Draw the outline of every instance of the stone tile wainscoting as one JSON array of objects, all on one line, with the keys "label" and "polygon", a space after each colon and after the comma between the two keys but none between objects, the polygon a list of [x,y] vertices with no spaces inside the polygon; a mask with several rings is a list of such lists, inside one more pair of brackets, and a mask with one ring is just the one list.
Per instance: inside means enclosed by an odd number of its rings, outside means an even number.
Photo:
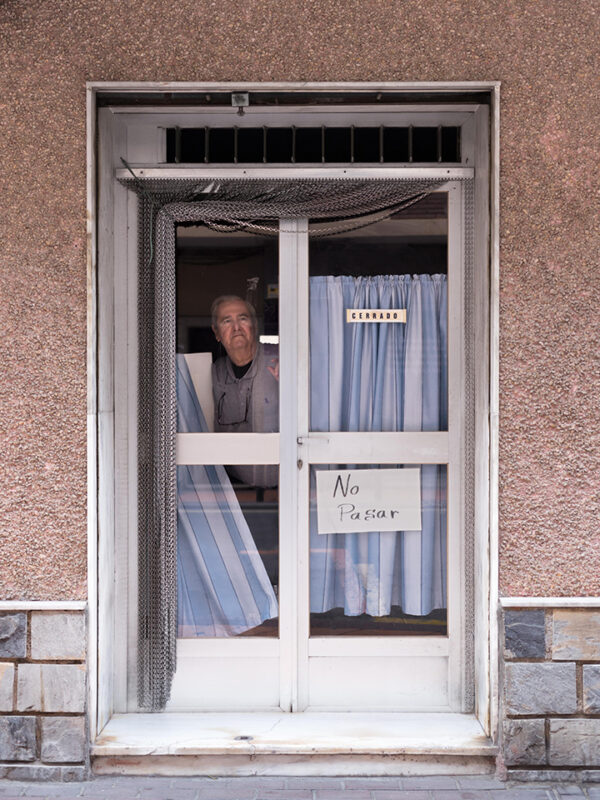
[{"label": "stone tile wainscoting", "polygon": [[84,610],[32,610],[15,603],[15,610],[7,610],[4,602],[0,611],[0,777],[18,780],[84,780],[89,774],[88,740],[86,718],[86,619]]},{"label": "stone tile wainscoting", "polygon": [[503,601],[503,650],[502,741],[502,757],[509,778],[600,780],[600,607],[509,608]]}]

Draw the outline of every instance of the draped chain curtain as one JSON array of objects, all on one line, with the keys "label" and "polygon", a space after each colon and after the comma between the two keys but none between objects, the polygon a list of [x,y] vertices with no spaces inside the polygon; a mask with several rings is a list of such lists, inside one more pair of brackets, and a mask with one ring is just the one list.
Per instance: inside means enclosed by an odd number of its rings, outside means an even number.
[{"label": "draped chain curtain", "polygon": [[176,666],[177,608],[177,503],[175,453],[177,410],[176,404],[175,301],[176,226],[181,223],[205,224],[218,230],[255,230],[276,233],[276,227],[268,221],[284,218],[310,218],[313,233],[326,234],[347,230],[390,215],[425,196],[444,182],[439,180],[368,179],[230,179],[217,181],[206,179],[142,179],[133,177],[120,180],[139,197],[139,287],[138,320],[139,337],[138,424],[138,591],[139,613],[138,655],[138,701],[141,709],[162,710],[168,701],[172,679]]}]

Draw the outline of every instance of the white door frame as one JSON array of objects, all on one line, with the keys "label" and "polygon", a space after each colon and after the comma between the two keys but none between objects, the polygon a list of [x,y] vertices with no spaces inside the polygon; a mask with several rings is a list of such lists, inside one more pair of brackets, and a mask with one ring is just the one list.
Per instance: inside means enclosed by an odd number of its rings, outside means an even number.
[{"label": "white door frame", "polygon": [[[366,90],[418,92],[488,92],[492,99],[492,130],[490,136],[485,109],[472,106],[473,118],[480,117],[472,132],[477,163],[475,200],[475,294],[473,326],[481,334],[474,338],[477,369],[475,392],[477,406],[475,492],[475,630],[476,640],[475,663],[476,713],[486,731],[494,734],[497,699],[495,613],[497,598],[497,441],[498,246],[498,83],[417,84],[178,84],[88,83],[88,390],[89,606],[90,702],[92,737],[105,725],[122,695],[115,680],[115,654],[120,646],[114,624],[115,609],[114,594],[124,590],[115,576],[115,518],[121,511],[110,488],[117,453],[114,446],[120,437],[114,400],[119,388],[113,385],[113,376],[120,375],[112,359],[113,347],[112,324],[122,313],[128,318],[125,352],[115,353],[117,359],[135,351],[135,309],[129,295],[129,308],[122,307],[123,297],[114,292],[114,275],[123,267],[113,248],[106,250],[106,242],[135,241],[125,228],[135,222],[135,199],[123,193],[113,180],[113,160],[123,143],[124,130],[117,124],[110,132],[110,144],[104,138],[102,152],[96,152],[97,96],[106,92],[139,93],[158,91],[221,91],[269,89],[273,91],[332,91],[357,92]],[[135,557],[130,544],[116,543],[120,556]],[[131,411],[135,404],[130,392],[124,392],[124,403]],[[134,523],[135,512],[128,508],[125,527]],[[124,591],[133,601],[135,594],[132,586]],[[130,459],[124,467],[131,473],[135,468]],[[125,219],[114,211],[126,209]],[[402,172],[409,177],[410,167]]]}]

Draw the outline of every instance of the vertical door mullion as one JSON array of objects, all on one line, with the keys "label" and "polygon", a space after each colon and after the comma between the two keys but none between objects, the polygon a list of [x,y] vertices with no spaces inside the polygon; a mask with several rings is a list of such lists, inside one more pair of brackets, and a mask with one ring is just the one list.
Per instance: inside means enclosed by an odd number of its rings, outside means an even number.
[{"label": "vertical door mullion", "polygon": [[463,711],[464,695],[464,643],[465,639],[464,596],[464,467],[465,406],[464,397],[464,265],[463,194],[461,184],[453,183],[448,188],[448,406],[449,456],[447,484],[447,522],[448,528],[447,551],[447,586],[449,653],[448,674],[448,695],[450,708],[455,711]]},{"label": "vertical door mullion", "polygon": [[297,423],[297,492],[298,548],[296,560],[297,568],[297,667],[298,671],[296,703],[293,710],[304,711],[309,703],[308,684],[308,648],[310,613],[309,563],[310,559],[309,532],[309,482],[310,468],[304,443],[308,440],[309,426],[310,378],[309,323],[309,251],[308,220],[299,220],[298,247],[297,280],[296,284],[298,317],[297,322],[298,330],[297,369],[298,380]]},{"label": "vertical door mullion", "polygon": [[299,555],[298,530],[298,436],[299,410],[298,405],[300,378],[298,367],[300,347],[297,298],[299,263],[307,259],[306,247],[303,243],[302,229],[306,238],[306,220],[280,220],[279,254],[280,386],[280,470],[279,492],[280,524],[279,548],[280,558],[279,601],[280,668],[280,704],[283,711],[297,710],[298,704],[298,559]]}]

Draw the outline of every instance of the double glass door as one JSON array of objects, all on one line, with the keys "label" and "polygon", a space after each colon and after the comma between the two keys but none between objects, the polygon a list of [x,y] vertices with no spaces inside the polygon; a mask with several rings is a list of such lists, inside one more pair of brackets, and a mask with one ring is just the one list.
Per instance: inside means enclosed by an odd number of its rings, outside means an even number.
[{"label": "double glass door", "polygon": [[463,710],[464,593],[462,527],[462,317],[461,186],[449,183],[412,207],[367,227],[330,236],[309,235],[308,220],[281,220],[277,234],[218,232],[195,226],[179,228],[177,273],[178,665],[168,710]]}]

